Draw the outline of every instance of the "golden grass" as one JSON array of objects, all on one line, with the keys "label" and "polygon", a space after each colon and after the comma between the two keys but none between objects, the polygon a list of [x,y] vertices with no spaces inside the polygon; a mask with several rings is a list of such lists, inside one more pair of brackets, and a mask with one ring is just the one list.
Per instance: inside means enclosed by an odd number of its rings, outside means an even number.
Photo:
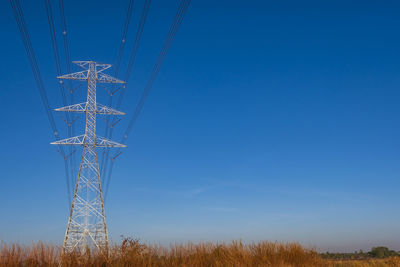
[{"label": "golden grass", "polygon": [[83,255],[76,253],[60,256],[60,247],[40,243],[29,246],[2,244],[0,248],[0,267],[7,266],[13,267],[28,266],[59,266],[61,261],[63,266],[138,266],[142,267],[153,266],[165,266],[206,267],[210,266],[221,267],[230,266],[241,267],[260,266],[283,267],[345,267],[400,266],[400,258],[394,258],[379,260],[351,261],[335,261],[322,259],[315,250],[307,249],[296,243],[289,243],[285,244],[279,243],[263,242],[251,244],[244,244],[240,242],[234,242],[227,244],[202,243],[198,244],[179,244],[168,247],[141,244],[136,240],[126,239],[119,245],[113,245],[107,258],[92,251],[89,251]]}]

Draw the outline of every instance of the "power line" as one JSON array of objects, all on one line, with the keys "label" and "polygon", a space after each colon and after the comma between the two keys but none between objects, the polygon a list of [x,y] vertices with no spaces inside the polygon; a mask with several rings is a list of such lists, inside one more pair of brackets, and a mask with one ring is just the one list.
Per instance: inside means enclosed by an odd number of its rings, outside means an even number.
[{"label": "power line", "polygon": [[[71,73],[71,64],[69,47],[67,33],[67,27],[64,6],[64,2],[63,0],[59,0],[59,5],[60,17],[62,29],[63,42],[65,61],[67,73]],[[71,122],[68,128],[69,134],[69,136],[75,136],[75,125],[73,122],[79,117],[76,117],[76,119],[74,114],[70,114],[70,120]],[[71,170],[71,177],[75,177],[76,175],[76,164],[75,157],[73,154],[70,158],[70,163],[72,167]],[[70,79],[68,82],[69,87],[68,90],[70,97],[70,104],[74,104],[74,93],[75,91],[72,86],[72,82]]]},{"label": "power line", "polygon": [[[123,53],[126,41],[126,37],[128,33],[129,25],[131,20],[134,0],[129,0],[129,4],[126,13],[125,21],[124,26],[122,32],[122,36],[120,45],[115,66],[114,76],[118,78],[119,69],[121,64],[122,58]],[[110,92],[108,92],[109,96],[108,106],[111,107],[112,105],[113,97],[115,92],[115,85],[114,83]],[[103,151],[100,168],[100,172],[102,172],[104,167],[104,165],[105,155],[109,153],[109,149],[107,149]],[[110,130],[109,123],[110,120],[108,116],[106,119],[106,128],[104,137],[109,138],[109,132]]]},{"label": "power line", "polygon": [[59,6],[62,29],[62,32],[64,44],[64,52],[66,59],[67,73],[70,73],[71,66],[70,63],[70,55],[68,43],[67,34],[66,18],[65,17],[64,4],[63,0],[59,0]]},{"label": "power line", "polygon": [[[46,9],[46,13],[49,27],[51,40],[52,42],[53,55],[55,59],[57,72],[58,76],[61,72],[61,68],[60,59],[57,41],[55,31],[54,21],[53,16],[51,4],[50,0],[44,0],[44,4]],[[62,91],[63,101],[65,101],[65,94],[64,89],[65,88],[61,87],[60,88]]]},{"label": "power line", "polygon": [[126,15],[125,24],[124,24],[122,37],[119,52],[117,57],[117,61],[115,65],[115,70],[114,74],[118,74],[119,72],[120,65],[122,58],[124,48],[129,27],[130,22],[132,15],[133,6],[134,2],[133,0],[130,0],[129,3]]},{"label": "power line", "polygon": [[182,0],[173,22],[166,39],[155,64],[152,71],[149,79],[147,82],[138,104],[125,132],[121,141],[123,143],[125,143],[128,136],[135,122],[141,111],[149,93],[152,87],[161,68],[162,64],[173,41],[185,15],[190,3],[190,0]]},{"label": "power line", "polygon": [[[179,6],[173,22],[171,26],[162,48],[159,54],[150,76],[148,80],[142,93],[141,97],[131,118],[121,141],[122,144],[125,144],[128,137],[137,119],[140,114],[146,100],[152,88],[166,56],[186,13],[189,6],[191,0],[182,0]],[[112,171],[113,165],[113,161],[112,161],[108,175],[106,185],[108,185],[111,178]],[[109,187],[105,188],[105,195],[104,199],[106,199]],[[119,153],[120,151],[116,152]]]},{"label": "power line", "polygon": [[[129,3],[124,24],[120,46],[115,66],[114,76],[117,77],[120,69],[120,65],[122,60],[123,52],[125,45],[128,31],[130,22],[132,15],[133,6],[134,2],[133,0],[130,0]],[[105,156],[107,156],[109,152],[109,148],[105,148],[107,149],[103,150],[100,168],[100,172],[103,173],[104,166],[108,164],[108,161]],[[110,123],[110,120],[108,116],[106,119],[105,137],[109,139],[109,131],[112,131],[112,127],[109,127]],[[112,87],[111,92],[107,92],[109,93],[109,101],[108,106],[111,107],[113,99],[114,93],[119,90],[115,90],[115,84],[113,84]],[[114,119],[111,124],[113,125],[114,123]],[[105,161],[106,159],[106,163],[104,163]]]},{"label": "power line", "polygon": [[[128,65],[127,70],[125,74],[125,81],[128,82],[130,77],[131,72],[135,61],[137,52],[141,38],[145,24],[147,18],[151,3],[151,0],[146,0],[144,4],[138,28],[136,35],[134,44],[132,48],[131,54]],[[121,106],[125,91],[126,87],[123,87],[116,106],[117,110]]]},{"label": "power line", "polygon": [[[60,55],[57,41],[52,9],[51,2],[50,0],[44,0],[44,4],[46,9],[47,20],[48,22],[51,40],[54,59],[55,59],[57,75],[58,76],[62,75],[61,70]],[[71,145],[68,149],[69,157],[63,157],[70,169],[71,173],[71,177],[69,177],[69,172],[67,179],[69,180],[73,179],[73,171],[75,167],[72,160],[74,151]],[[68,137],[72,137],[72,133],[71,129],[73,122],[70,117],[70,113],[65,113],[66,119],[63,121],[67,124],[68,130]],[[65,92],[64,84],[59,82],[58,84],[61,92],[63,106],[67,106],[67,100]],[[70,192],[68,194],[69,196],[71,193],[71,189],[69,187],[68,189]]]},{"label": "power line", "polygon": [[[131,54],[126,72],[124,82],[128,82],[136,56],[139,45],[145,24],[151,4],[151,0],[145,0],[144,7],[143,7],[138,27],[136,34],[134,43],[132,47]],[[109,148],[104,150],[102,157],[102,162],[101,166],[102,176],[106,177],[108,163],[109,155],[108,157]],[[126,83],[121,89],[121,90],[116,107],[116,110],[120,108],[125,92],[126,88]],[[107,117],[106,133],[106,138],[112,138],[113,128],[107,127],[109,125],[109,121]],[[112,96],[110,96],[110,105],[111,107]],[[113,125],[116,121],[113,119],[111,124]]]},{"label": "power line", "polygon": [[[21,39],[25,48],[29,63],[31,67],[33,74],[42,102],[44,108],[54,136],[56,140],[59,140],[59,133],[57,128],[55,122],[52,112],[50,108],[48,99],[47,95],[40,72],[30,38],[29,32],[28,32],[25,19],[20,5],[19,0],[9,0],[13,11],[14,17],[20,33]],[[69,182],[67,178],[69,173],[68,168],[66,161],[64,161],[65,165],[66,176],[66,180],[68,191],[68,199],[70,199]],[[65,158],[65,153],[62,146],[58,146],[60,152]]]}]

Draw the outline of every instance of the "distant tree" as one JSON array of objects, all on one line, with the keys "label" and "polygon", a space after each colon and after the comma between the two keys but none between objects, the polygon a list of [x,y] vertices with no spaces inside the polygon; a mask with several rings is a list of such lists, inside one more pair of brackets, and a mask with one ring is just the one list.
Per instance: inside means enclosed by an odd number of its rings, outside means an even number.
[{"label": "distant tree", "polygon": [[368,254],[375,258],[383,258],[397,255],[396,251],[390,250],[386,247],[380,246],[382,247],[373,247],[369,253],[368,251]]}]

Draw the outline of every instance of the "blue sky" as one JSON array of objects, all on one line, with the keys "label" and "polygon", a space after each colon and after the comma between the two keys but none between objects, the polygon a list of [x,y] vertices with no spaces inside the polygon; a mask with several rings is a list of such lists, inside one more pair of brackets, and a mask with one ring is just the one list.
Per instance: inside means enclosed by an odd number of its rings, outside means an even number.
[{"label": "blue sky", "polygon": [[[381,245],[400,250],[399,233],[400,140],[399,111],[400,60],[399,3],[395,1],[301,1],[194,1],[191,5],[142,112],[127,142],[128,147],[116,162],[106,205],[106,213],[111,239],[118,243],[120,235],[136,237],[146,242],[166,244],[183,241],[228,241],[234,239],[249,241],[265,240],[294,241],[323,250],[350,251]],[[1,37],[0,97],[3,110],[0,114],[2,147],[0,151],[1,172],[0,201],[0,239],[9,242],[30,242],[40,240],[61,244],[67,222],[68,206],[63,163],[55,148],[49,144],[53,138],[8,1],[1,1],[0,6]],[[87,1],[64,1],[72,60],[91,60],[115,63],[128,1]],[[121,109],[129,114],[119,125],[115,139],[119,140],[147,80],[177,8],[179,2],[153,0],[135,64]],[[21,1],[52,108],[61,105],[44,6],[41,2]],[[135,1],[133,18],[127,41],[128,48],[132,45],[143,1]],[[106,92],[99,90],[99,101],[106,103]],[[126,49],[121,75],[125,69],[129,53]],[[56,28],[60,30],[58,12],[56,18]],[[56,116],[60,129],[63,122]]]}]

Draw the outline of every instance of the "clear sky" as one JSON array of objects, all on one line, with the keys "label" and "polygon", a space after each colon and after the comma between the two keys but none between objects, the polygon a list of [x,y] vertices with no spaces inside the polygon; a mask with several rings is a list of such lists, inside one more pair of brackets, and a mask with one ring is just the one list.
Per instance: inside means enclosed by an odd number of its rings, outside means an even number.
[{"label": "clear sky", "polygon": [[[144,241],[164,244],[183,241],[228,241],[234,239],[249,241],[265,240],[296,241],[325,250],[350,251],[381,245],[400,250],[399,204],[400,200],[400,89],[400,5],[398,1],[229,1],[193,0],[144,108],[127,142],[128,147],[116,162],[106,205],[106,212],[111,240],[118,242],[121,235],[139,238]],[[67,223],[68,207],[63,161],[50,142],[54,141],[8,1],[0,1],[0,59],[1,138],[0,161],[0,239],[9,242],[30,242],[40,240],[61,244]],[[72,60],[93,60],[108,63],[115,63],[128,1],[64,1]],[[179,2],[153,0],[133,71],[121,109],[129,114],[119,125],[114,138],[118,141],[136,104],[167,33]],[[33,43],[52,108],[62,106],[43,1],[21,1]],[[135,6],[127,43],[129,49],[132,45],[143,1],[137,0]],[[53,4],[60,47],[62,47],[57,5]],[[99,102],[106,103],[106,93],[99,89]],[[124,74],[129,53],[126,49],[122,66]],[[63,121],[57,116],[57,124],[62,128]]]}]

